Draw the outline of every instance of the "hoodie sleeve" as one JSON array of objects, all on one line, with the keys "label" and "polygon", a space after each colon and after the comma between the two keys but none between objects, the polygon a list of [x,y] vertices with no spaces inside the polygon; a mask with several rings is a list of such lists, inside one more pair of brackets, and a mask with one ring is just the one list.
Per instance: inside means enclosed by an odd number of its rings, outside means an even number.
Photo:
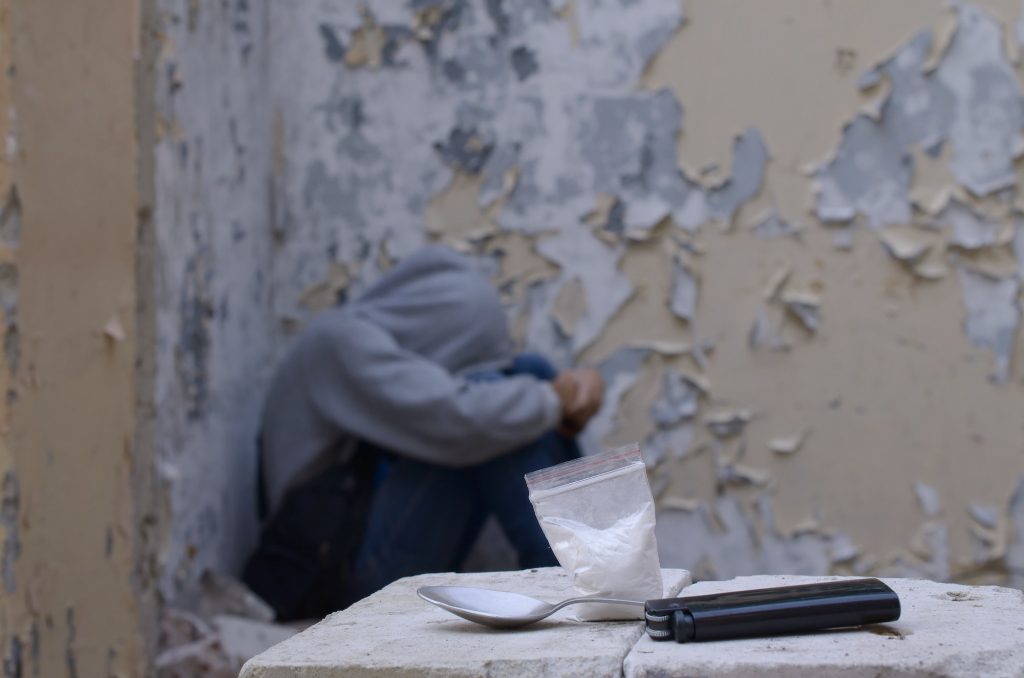
[{"label": "hoodie sleeve", "polygon": [[561,418],[561,405],[552,385],[527,375],[480,383],[455,376],[440,366],[400,347],[387,332],[350,314],[343,321],[311,327],[302,367],[307,396],[318,417],[339,430],[405,456],[447,466],[468,466],[486,461],[521,446],[556,428]]}]

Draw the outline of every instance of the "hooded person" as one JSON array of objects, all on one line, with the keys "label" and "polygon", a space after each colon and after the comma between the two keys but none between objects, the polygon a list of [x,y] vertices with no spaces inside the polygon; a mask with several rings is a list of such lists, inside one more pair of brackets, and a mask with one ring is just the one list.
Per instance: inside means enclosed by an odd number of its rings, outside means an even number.
[{"label": "hooded person", "polygon": [[523,474],[579,456],[573,437],[600,405],[600,379],[592,369],[557,373],[543,357],[515,355],[505,313],[496,291],[468,259],[442,247],[428,247],[410,256],[382,276],[355,302],[321,313],[295,338],[275,372],[265,403],[260,432],[260,505],[267,522],[244,576],[249,586],[275,609],[279,621],[320,616],[343,607],[402,576],[458,569],[488,515],[494,515],[518,554],[521,568],[556,564],[528,501]]}]

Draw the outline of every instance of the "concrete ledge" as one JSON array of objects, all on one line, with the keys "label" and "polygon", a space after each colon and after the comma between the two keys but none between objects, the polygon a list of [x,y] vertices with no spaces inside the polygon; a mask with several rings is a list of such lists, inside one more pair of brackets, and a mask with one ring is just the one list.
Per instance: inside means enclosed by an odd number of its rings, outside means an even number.
[{"label": "concrete ledge", "polygon": [[[900,596],[902,612],[900,621],[866,628],[805,635],[686,644],[650,641],[645,635],[623,662],[626,678],[663,678],[702,676],[737,678],[771,676],[816,677],[969,677],[1024,676],[1024,591],[1000,587],[974,587],[906,579],[885,579],[886,583]],[[685,595],[698,595],[728,590],[749,589],[839,579],[835,577],[756,576],[721,582],[702,582],[686,588]]]},{"label": "concrete ledge", "polygon": [[[941,677],[1008,676],[1024,677],[1024,591],[998,587],[974,587],[906,579],[885,580],[901,597],[902,615],[898,622],[861,629],[792,636],[687,644],[652,641],[644,635],[642,622],[574,622],[568,609],[529,629],[517,631],[496,631],[463,621],[416,598],[416,587],[434,584],[479,586],[520,592],[554,601],[571,596],[569,579],[559,568],[521,572],[470,574],[436,574],[404,579],[248,661],[240,678],[319,678],[381,676],[626,676],[630,678],[667,678],[689,676],[741,678],[757,676]],[[839,579],[833,577],[757,576],[722,582],[704,582],[685,588],[686,595]],[[675,595],[689,580],[689,572],[665,569],[666,595]]]},{"label": "concrete ledge", "polygon": [[[403,579],[252,659],[243,668],[240,678],[357,678],[371,676],[507,676],[511,677],[560,676],[601,677],[622,675],[623,660],[643,633],[642,622],[578,622],[570,620],[571,608],[560,611],[547,620],[520,631],[496,631],[462,620],[420,600],[414,590],[425,585],[477,586],[513,591],[553,601],[573,596],[568,577],[561,568],[547,568],[533,571],[471,574],[433,574]],[[691,578],[685,570],[663,570],[667,596],[675,595]]]}]

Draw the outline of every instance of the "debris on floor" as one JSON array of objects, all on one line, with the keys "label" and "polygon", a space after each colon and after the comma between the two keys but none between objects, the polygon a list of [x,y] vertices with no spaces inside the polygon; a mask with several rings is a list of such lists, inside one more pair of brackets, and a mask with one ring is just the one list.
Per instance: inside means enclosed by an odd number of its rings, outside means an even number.
[{"label": "debris on floor", "polygon": [[154,664],[157,678],[235,678],[247,660],[294,635],[304,628],[305,624],[272,624],[273,613],[267,605],[240,582],[224,575],[208,572],[202,576],[202,592],[195,606],[196,612],[169,606],[162,610],[159,625],[159,643]]}]

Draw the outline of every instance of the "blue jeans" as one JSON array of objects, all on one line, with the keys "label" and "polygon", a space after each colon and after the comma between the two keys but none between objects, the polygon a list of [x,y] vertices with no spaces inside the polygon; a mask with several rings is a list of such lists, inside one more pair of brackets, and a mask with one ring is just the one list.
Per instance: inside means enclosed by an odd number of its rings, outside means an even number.
[{"label": "blue jeans", "polygon": [[[333,468],[291,491],[264,529],[260,544],[247,566],[244,578],[251,588],[275,608],[279,621],[320,616],[341,609],[400,578],[418,574],[459,570],[488,516],[494,516],[517,553],[520,567],[530,568],[557,564],[534,514],[523,478],[524,474],[579,457],[579,450],[574,440],[550,431],[530,444],[488,462],[473,467],[456,469],[414,460],[362,443],[353,464]],[[545,358],[527,354],[517,357],[508,370],[473,374],[470,379],[487,381],[525,373],[549,381],[557,374]]]},{"label": "blue jeans", "polygon": [[[353,602],[402,577],[432,572],[458,571],[488,517],[493,515],[516,552],[522,568],[553,566],[557,563],[535,516],[523,477],[527,473],[580,457],[580,452],[575,440],[550,431],[526,446],[478,466],[454,469],[405,458],[388,460],[386,472],[377,476],[379,484],[373,496],[363,542],[356,557],[347,597]],[[492,381],[514,375],[528,374],[550,382],[557,373],[547,360],[538,355],[524,354],[517,357],[508,370],[473,374],[468,378],[480,381]]]}]

